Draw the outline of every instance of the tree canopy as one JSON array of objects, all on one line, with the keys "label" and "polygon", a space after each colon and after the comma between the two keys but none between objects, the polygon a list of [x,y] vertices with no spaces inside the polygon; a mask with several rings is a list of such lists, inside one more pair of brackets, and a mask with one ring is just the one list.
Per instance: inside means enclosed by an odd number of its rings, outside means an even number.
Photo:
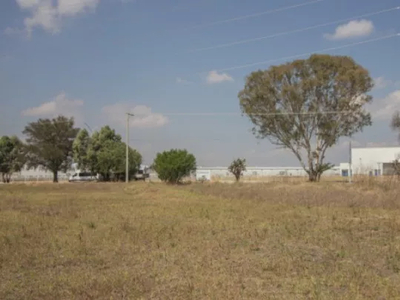
[{"label": "tree canopy", "polygon": [[27,140],[27,164],[28,168],[42,168],[51,171],[53,174],[53,182],[58,182],[58,172],[62,171],[66,172],[71,166],[72,160],[72,150],[73,142],[79,130],[80,129],[74,127],[74,119],[61,116],[56,117],[58,118],[48,119],[40,119],[36,122],[29,123],[25,128],[23,132],[27,137],[26,142]]},{"label": "tree canopy", "polygon": [[267,138],[274,144],[290,150],[296,157],[309,176],[309,181],[318,181],[322,173],[331,167],[324,162],[326,150],[336,144],[341,137],[349,137],[372,124],[370,115],[364,108],[365,104],[372,102],[372,97],[366,94],[373,88],[373,82],[367,70],[355,62],[352,58],[344,56],[313,55],[307,59],[295,61],[278,66],[273,66],[266,70],[260,70],[252,73],[247,77],[244,89],[239,93],[240,105],[243,114],[247,115],[254,125],[253,132],[260,139]]},{"label": "tree canopy", "polygon": [[85,129],[81,129],[77,135],[73,143],[73,159],[80,169],[87,170],[91,170],[92,168],[90,158],[89,160],[88,152],[90,145],[91,138],[87,130]]},{"label": "tree canopy", "polygon": [[399,141],[400,139],[400,112],[398,111],[396,111],[393,116],[392,118],[391,125],[392,129],[396,131],[398,131],[399,137]]},{"label": "tree canopy", "polygon": [[239,181],[245,170],[246,172],[246,159],[242,159],[238,158],[239,159],[235,159],[228,168],[228,169],[235,177],[236,181]]},{"label": "tree canopy", "polygon": [[[74,143],[74,160],[80,169],[88,170],[93,174],[100,174],[104,181],[108,181],[112,179],[117,180],[121,180],[125,177],[126,169],[126,144],[122,142],[121,136],[108,126],[104,126],[98,131],[94,132],[92,136],[84,129],[80,131]],[[140,153],[130,147],[128,152],[129,158],[129,175],[131,176],[135,174],[138,170],[142,161]]]},{"label": "tree canopy", "polygon": [[0,172],[2,176],[2,181],[5,183],[9,183],[11,179],[12,174],[15,172],[19,172],[23,167],[25,163],[25,159],[23,143],[15,136],[10,137],[6,136],[0,137]]},{"label": "tree canopy", "polygon": [[180,183],[182,179],[190,175],[194,171],[196,170],[196,161],[195,157],[186,150],[171,149],[173,150],[158,153],[155,159],[153,164],[153,168],[158,174],[158,176],[162,181],[175,184]]}]

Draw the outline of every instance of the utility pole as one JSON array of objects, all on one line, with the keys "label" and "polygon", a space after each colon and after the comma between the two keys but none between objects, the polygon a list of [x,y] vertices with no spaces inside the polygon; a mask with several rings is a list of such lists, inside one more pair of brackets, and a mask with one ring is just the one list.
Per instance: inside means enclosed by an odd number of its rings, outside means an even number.
[{"label": "utility pole", "polygon": [[127,184],[129,181],[129,117],[131,116],[133,117],[134,115],[130,113],[126,113],[126,149],[126,173],[125,180]]},{"label": "utility pole", "polygon": [[349,145],[349,174],[348,172],[349,179],[349,183],[352,183],[352,145],[350,140]]}]

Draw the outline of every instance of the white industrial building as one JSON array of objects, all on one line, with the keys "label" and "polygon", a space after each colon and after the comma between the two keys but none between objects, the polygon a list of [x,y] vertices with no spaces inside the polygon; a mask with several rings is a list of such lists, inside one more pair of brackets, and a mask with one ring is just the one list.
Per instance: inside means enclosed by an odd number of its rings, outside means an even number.
[{"label": "white industrial building", "polygon": [[[352,175],[358,175],[379,176],[392,175],[394,174],[393,165],[393,161],[400,158],[400,147],[371,147],[367,148],[351,148],[351,165]],[[341,163],[340,166],[340,172],[342,176],[348,176],[350,163]]]},{"label": "white industrial building", "polygon": [[[351,148],[351,165],[352,175],[382,176],[394,174],[393,165],[394,160],[400,158],[400,147],[370,147],[366,148]],[[247,170],[243,173],[244,178],[275,177],[307,177],[307,174],[302,167],[247,167]],[[234,176],[229,171],[227,167],[198,167],[196,171],[196,180],[205,180],[234,179]],[[27,170],[25,167],[21,172],[15,173],[12,178],[15,181],[51,181],[53,175],[51,172],[39,169]],[[350,164],[348,161],[325,172],[323,176],[341,176],[345,177],[349,176]],[[75,171],[75,166],[72,166],[72,171],[65,173],[59,172],[59,181],[67,180],[69,175]],[[150,179],[156,180],[158,175],[154,172],[150,172]]]},{"label": "white industrial building", "polygon": [[[352,175],[385,176],[394,175],[393,164],[394,159],[400,159],[400,147],[370,147],[366,148],[351,148],[351,165]],[[285,177],[289,176],[296,177],[305,177],[308,175],[302,167],[247,167],[247,170],[243,174],[243,178],[268,177]],[[233,178],[234,177],[229,171],[227,167],[199,167],[196,172],[196,180],[207,180],[229,178]],[[323,176],[340,176],[345,177],[349,176],[350,162],[342,163],[325,172]]]},{"label": "white industrial building", "polygon": [[[304,169],[301,167],[247,167],[245,172],[243,172],[243,177],[246,178],[269,177],[304,177],[308,176]],[[196,180],[206,180],[227,178],[231,177],[232,178],[234,177],[232,173],[230,173],[227,167],[198,167],[196,171]],[[328,171],[324,173],[324,176],[340,176],[340,166],[336,166]]]}]

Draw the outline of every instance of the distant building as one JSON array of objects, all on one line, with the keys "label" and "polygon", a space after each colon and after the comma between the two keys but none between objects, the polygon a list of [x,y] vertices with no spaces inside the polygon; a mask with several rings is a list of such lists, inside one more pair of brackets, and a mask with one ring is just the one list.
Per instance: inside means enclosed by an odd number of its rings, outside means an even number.
[{"label": "distant building", "polygon": [[[371,147],[367,148],[351,148],[351,169],[353,175],[366,175],[373,176],[392,175],[394,174],[393,165],[393,160],[400,158],[400,147]],[[342,176],[348,176],[349,172],[349,163],[345,163],[340,165],[341,172]]]},{"label": "distant building", "polygon": [[[304,177],[308,176],[305,170],[301,167],[247,167],[245,172],[243,172],[243,178],[269,177]],[[196,180],[208,180],[222,178],[220,179],[234,177],[233,173],[230,173],[227,167],[199,167],[196,171]],[[336,166],[331,169],[325,172],[324,171],[324,176],[340,176],[340,166]]]}]

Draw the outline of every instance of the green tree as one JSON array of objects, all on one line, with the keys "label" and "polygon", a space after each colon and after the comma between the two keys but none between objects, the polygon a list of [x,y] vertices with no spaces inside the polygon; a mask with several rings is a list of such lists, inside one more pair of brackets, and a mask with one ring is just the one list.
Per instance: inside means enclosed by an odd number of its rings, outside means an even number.
[{"label": "green tree", "polygon": [[100,130],[93,133],[88,151],[88,159],[90,163],[91,167],[91,172],[100,174],[104,181],[109,181],[111,178],[113,166],[115,166],[115,160],[112,156],[114,155],[115,146],[117,143],[121,143],[122,138],[112,129],[108,125],[101,128]]},{"label": "green tree", "polygon": [[[122,142],[121,136],[108,126],[104,126],[98,131],[94,132],[91,138],[86,130],[82,130],[78,135],[74,142],[74,160],[78,163],[79,167],[89,170],[94,174],[100,174],[104,181],[110,181],[111,179],[118,180],[125,178],[126,168],[126,144]],[[129,147],[129,176],[134,175],[138,170],[142,161],[141,154]]]},{"label": "green tree", "polygon": [[238,158],[239,159],[234,160],[228,168],[228,169],[235,177],[237,182],[238,182],[243,174],[244,171],[246,171],[246,161],[247,160]]},{"label": "green tree", "polygon": [[173,149],[169,151],[165,151],[162,153],[158,153],[154,161],[153,165],[153,169],[157,172],[160,179],[165,182],[176,184],[181,182],[183,178],[189,176],[192,172],[196,170],[196,160],[194,156],[185,150]]},{"label": "green tree", "polygon": [[9,183],[11,179],[12,174],[15,172],[19,172],[23,167],[25,163],[24,146],[22,142],[15,136],[10,137],[4,136],[0,138],[0,172],[2,176],[2,181],[5,183]]},{"label": "green tree", "polygon": [[[97,154],[99,172],[107,181],[112,178],[117,181],[124,180],[126,172],[126,145],[125,143],[108,140]],[[128,155],[129,157],[129,177],[135,174],[139,169],[142,159],[141,154],[129,147]]]},{"label": "green tree", "polygon": [[62,171],[66,172],[71,167],[73,142],[79,130],[78,128],[74,128],[74,122],[73,118],[69,118],[62,116],[58,116],[57,118],[49,119],[40,119],[36,122],[29,123],[25,128],[23,132],[27,137],[27,164],[28,168],[42,168],[51,171],[53,174],[53,182],[58,182],[58,172]]},{"label": "green tree", "polygon": [[320,177],[331,165],[324,163],[326,150],[336,144],[341,137],[349,137],[372,124],[370,114],[364,110],[364,104],[372,102],[372,97],[367,94],[374,85],[368,71],[356,63],[352,58],[343,56],[313,55],[305,60],[298,60],[278,66],[273,66],[264,71],[260,70],[252,73],[247,77],[244,89],[239,93],[240,105],[242,112],[247,115],[254,125],[253,132],[260,139],[267,138],[275,145],[291,150],[307,173],[310,181],[319,181]]},{"label": "green tree", "polygon": [[84,170],[92,170],[94,166],[91,166],[91,162],[88,153],[91,141],[90,135],[86,129],[81,129],[75,139],[73,143],[73,158],[75,163],[77,163],[79,169]]},{"label": "green tree", "polygon": [[393,116],[392,118],[391,125],[392,129],[396,131],[398,131],[399,135],[399,141],[400,139],[400,112],[398,111],[396,111]]}]

